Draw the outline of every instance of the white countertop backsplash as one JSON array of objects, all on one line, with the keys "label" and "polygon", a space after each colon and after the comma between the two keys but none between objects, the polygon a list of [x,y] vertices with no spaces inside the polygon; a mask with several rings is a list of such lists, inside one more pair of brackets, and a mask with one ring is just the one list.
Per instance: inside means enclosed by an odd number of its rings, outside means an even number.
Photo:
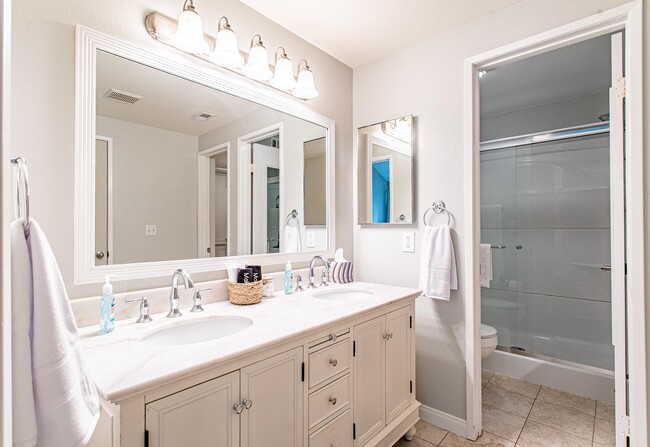
[{"label": "white countertop backsplash", "polygon": [[[247,306],[236,306],[226,300],[225,281],[216,281],[211,296],[212,300],[204,299],[205,311],[201,313],[190,313],[191,296],[181,298],[182,318],[170,319],[165,317],[168,306],[168,300],[152,299],[152,323],[136,324],[133,318],[117,321],[115,330],[111,334],[99,335],[99,325],[82,327],[79,332],[89,370],[103,399],[115,402],[134,396],[193,374],[197,374],[224,363],[253,353],[263,348],[324,328],[365,312],[420,294],[416,289],[357,282],[344,285],[333,284],[326,289],[307,290],[287,296],[276,290],[276,297],[263,299],[259,304]],[[217,318],[224,316],[236,316],[247,317],[253,320],[253,325],[235,334],[204,342],[178,346],[153,346],[140,341],[142,337],[165,327],[203,319]],[[367,298],[356,298],[345,301],[316,299],[312,294],[317,291],[351,287],[369,289],[374,294]],[[120,316],[137,317],[138,309],[137,305],[123,312],[124,306],[119,306]],[[158,303],[153,307],[155,301],[163,301],[162,308]],[[93,318],[96,322],[97,309],[93,304],[95,310]],[[168,296],[169,288],[161,290]],[[149,297],[155,294],[149,290]]]}]

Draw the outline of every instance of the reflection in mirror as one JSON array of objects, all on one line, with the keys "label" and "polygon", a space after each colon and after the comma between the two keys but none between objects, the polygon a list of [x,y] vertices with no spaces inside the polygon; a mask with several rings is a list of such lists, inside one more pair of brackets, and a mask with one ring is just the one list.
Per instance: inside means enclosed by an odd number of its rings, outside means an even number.
[{"label": "reflection in mirror", "polygon": [[358,145],[359,163],[358,180],[359,202],[359,224],[413,224],[413,178],[412,115],[358,129]]},{"label": "reflection in mirror", "polygon": [[[311,250],[328,249],[326,176],[327,172],[327,128],[103,51],[98,50],[96,67],[95,200],[95,265],[105,265]],[[293,233],[302,244],[284,244],[285,233]],[[295,208],[299,217],[287,223],[286,216]],[[319,161],[312,163],[312,154]],[[288,224],[293,230],[285,231]]]}]

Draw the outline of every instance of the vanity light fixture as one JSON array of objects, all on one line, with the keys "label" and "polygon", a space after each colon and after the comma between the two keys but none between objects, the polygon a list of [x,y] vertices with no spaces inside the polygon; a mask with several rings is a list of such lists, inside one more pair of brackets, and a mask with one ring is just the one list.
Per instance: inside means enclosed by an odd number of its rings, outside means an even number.
[{"label": "vanity light fixture", "polygon": [[202,21],[195,9],[194,0],[184,0],[182,13],[178,21],[155,11],[146,15],[144,23],[148,33],[157,42],[172,46],[184,52],[221,67],[233,73],[244,76],[282,92],[303,100],[315,98],[319,96],[314,84],[314,76],[306,60],[301,60],[297,68],[297,76],[293,70],[293,64],[287,55],[284,47],[279,47],[274,54],[274,66],[269,65],[269,56],[259,34],[255,34],[251,40],[249,53],[240,51],[235,34],[230,25],[228,18],[223,16],[218,20],[216,40],[213,36],[203,33]]},{"label": "vanity light fixture", "polygon": [[227,17],[224,16],[219,20],[217,29],[218,29],[216,40],[215,49],[211,56],[211,60],[217,65],[228,68],[238,68],[242,66],[244,61],[239,51],[236,35],[231,28]]},{"label": "vanity light fixture", "polygon": [[[316,98],[319,94],[315,87],[313,74],[306,60],[303,59],[299,62],[298,67],[297,83],[295,88],[292,93],[295,97],[306,100]],[[304,68],[300,68],[304,61]]]},{"label": "vanity light fixture", "polygon": [[250,50],[246,64],[243,69],[244,75],[252,79],[260,81],[267,81],[271,79],[273,75],[273,73],[269,67],[268,62],[268,54],[266,49],[264,46],[260,35],[256,33],[251,40]]},{"label": "vanity light fixture", "polygon": [[202,22],[200,17],[196,11],[192,0],[185,0],[182,12],[178,21],[177,29],[172,38],[173,45],[183,51],[194,54],[206,54],[209,50],[209,46],[204,37]]},{"label": "vanity light fixture", "polygon": [[293,90],[296,86],[296,80],[293,73],[293,66],[283,47],[279,47],[275,53],[275,68],[273,76],[269,82],[273,86],[280,89],[289,90]]}]

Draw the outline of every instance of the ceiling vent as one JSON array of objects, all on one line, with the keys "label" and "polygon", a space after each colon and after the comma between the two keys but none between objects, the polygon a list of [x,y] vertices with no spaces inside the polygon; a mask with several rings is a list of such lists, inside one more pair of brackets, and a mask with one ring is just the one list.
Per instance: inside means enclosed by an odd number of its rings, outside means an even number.
[{"label": "ceiling vent", "polygon": [[190,118],[198,123],[207,121],[213,117],[214,115],[210,113],[206,112],[201,112],[194,115]]},{"label": "ceiling vent", "polygon": [[104,98],[124,103],[133,104],[142,99],[142,96],[112,88],[104,94]]}]

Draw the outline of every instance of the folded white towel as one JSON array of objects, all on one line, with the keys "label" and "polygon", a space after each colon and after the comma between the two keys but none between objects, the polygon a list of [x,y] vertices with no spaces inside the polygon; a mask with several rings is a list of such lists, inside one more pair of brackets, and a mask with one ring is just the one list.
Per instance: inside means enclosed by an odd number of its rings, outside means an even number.
[{"label": "folded white towel", "polygon": [[450,291],[458,288],[456,264],[455,255],[449,225],[443,225],[436,227],[426,226],[422,244],[422,250],[420,270],[420,279],[419,288],[423,291],[423,295],[432,298],[450,301]]},{"label": "folded white towel", "polygon": [[61,275],[53,253],[45,236],[37,222],[32,219],[28,238],[24,243],[31,256],[29,264],[31,275],[11,276],[16,288],[28,288],[32,292],[30,297],[32,326],[31,345],[31,368],[33,383],[33,404],[36,416],[37,444],[44,447],[55,446],[60,447],[85,445],[92,435],[99,416],[99,401],[95,387],[88,375],[78,338],[77,327]]},{"label": "folded white towel", "polygon": [[298,252],[302,251],[301,241],[300,234],[300,229],[289,225],[285,225],[282,239],[281,240],[281,252],[285,253],[288,252]]},{"label": "folded white towel", "polygon": [[492,253],[492,249],[490,244],[480,244],[480,287],[490,288],[490,281],[493,280],[493,272]]},{"label": "folded white towel", "polygon": [[37,431],[32,380],[31,359],[32,355],[30,338],[32,307],[32,281],[30,255],[22,223],[17,220],[11,224],[11,231],[12,318],[12,392],[13,446],[35,446],[37,439]]}]

